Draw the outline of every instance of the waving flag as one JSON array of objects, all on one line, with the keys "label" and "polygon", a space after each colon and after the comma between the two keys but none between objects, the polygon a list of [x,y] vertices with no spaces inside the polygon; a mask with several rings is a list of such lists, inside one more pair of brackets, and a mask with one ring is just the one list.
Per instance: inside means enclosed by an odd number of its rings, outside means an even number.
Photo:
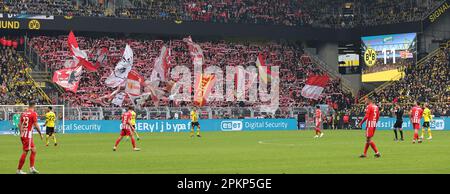
[{"label": "waving flag", "polygon": [[63,65],[65,69],[66,68],[74,68],[78,66],[79,62],[76,58],[72,59],[69,59],[65,61]]},{"label": "waving flag", "polygon": [[130,71],[131,71],[133,63],[133,52],[130,46],[127,44],[123,55],[121,59],[116,66],[114,70],[110,75],[105,81],[105,84],[109,87],[115,88],[124,83],[126,80]]},{"label": "waving flag", "polygon": [[306,98],[315,99],[315,100],[319,99],[319,98],[323,91],[329,80],[329,77],[326,75],[312,75],[307,78],[305,85],[302,90],[301,95],[305,97]]},{"label": "waving flag", "polygon": [[131,96],[137,96],[141,94],[141,87],[144,82],[144,78],[137,72],[133,70],[128,74],[128,77],[125,90],[126,94],[127,93]]},{"label": "waving flag", "polygon": [[78,88],[79,82],[80,81],[83,68],[82,66],[78,66],[78,67],[62,69],[55,72],[54,73],[52,81],[69,91],[76,93]]},{"label": "waving flag", "polygon": [[69,33],[68,40],[68,44],[70,53],[74,58],[74,60],[78,62],[78,65],[82,65],[84,67],[89,71],[95,71],[98,69],[92,63],[88,61],[88,56],[85,51],[82,51],[79,47],[75,36],[73,32],[72,31]]},{"label": "waving flag", "polygon": [[265,62],[265,60],[262,55],[263,54],[259,54],[256,63],[256,65],[258,69],[260,81],[264,82],[266,85],[271,79],[271,72],[270,67],[267,66]]},{"label": "waving flag", "polygon": [[98,69],[100,66],[105,65],[106,65],[107,61],[107,56],[109,51],[108,50],[106,47],[102,47],[104,48],[97,49],[96,53],[91,57],[94,59],[93,68]]},{"label": "waving flag", "polygon": [[[167,46],[163,46],[161,49],[160,55],[155,61],[154,68],[151,77],[151,81],[157,81],[155,80],[165,81],[168,79],[169,75],[170,65],[170,61],[171,49],[166,47]],[[158,76],[159,74],[159,78]]]},{"label": "waving flag", "polygon": [[144,93],[138,96],[134,96],[130,95],[129,96],[133,104],[136,106],[142,107],[142,106],[149,97],[149,96],[153,95],[149,92],[145,93]]},{"label": "waving flag", "polygon": [[194,105],[200,106],[204,106],[206,103],[208,97],[215,83],[215,76],[213,75],[207,75],[201,74],[198,76],[200,76],[198,80],[195,84],[195,88],[196,86],[197,88],[194,98]]},{"label": "waving flag", "polygon": [[122,106],[123,102],[126,97],[126,94],[123,92],[121,92],[117,94],[116,95],[112,101],[111,102],[111,103],[116,105],[118,106]]},{"label": "waving flag", "polygon": [[187,43],[192,60],[194,65],[201,65],[203,64],[204,54],[203,56],[203,51],[199,45],[193,42],[191,36],[188,37],[183,39],[183,41]]}]

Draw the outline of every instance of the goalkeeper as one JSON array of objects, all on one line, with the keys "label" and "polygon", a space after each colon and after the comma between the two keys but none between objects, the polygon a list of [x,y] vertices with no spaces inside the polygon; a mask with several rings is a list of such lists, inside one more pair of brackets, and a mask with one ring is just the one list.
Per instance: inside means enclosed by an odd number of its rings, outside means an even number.
[{"label": "goalkeeper", "polygon": [[20,119],[20,115],[21,116],[19,113],[15,113],[13,116],[12,121],[13,126],[11,130],[13,131],[14,136],[16,136],[20,135],[19,127],[18,127]]}]

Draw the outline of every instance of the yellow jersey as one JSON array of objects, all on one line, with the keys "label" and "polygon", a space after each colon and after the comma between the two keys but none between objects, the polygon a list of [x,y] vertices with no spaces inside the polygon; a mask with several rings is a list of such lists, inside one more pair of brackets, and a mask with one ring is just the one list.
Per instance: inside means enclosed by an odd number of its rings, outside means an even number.
[{"label": "yellow jersey", "polygon": [[54,112],[51,111],[45,114],[46,126],[47,127],[55,127],[55,124],[56,116]]},{"label": "yellow jersey", "polygon": [[131,115],[131,121],[129,122],[133,125],[136,125],[136,114],[133,110],[131,113],[132,117]]},{"label": "yellow jersey", "polygon": [[192,115],[190,115],[191,117],[191,122],[198,122],[198,116],[196,112],[197,111],[192,110],[190,114]]},{"label": "yellow jersey", "polygon": [[432,118],[431,112],[430,109],[426,108],[425,108],[423,112],[423,117],[425,122],[430,122]]}]

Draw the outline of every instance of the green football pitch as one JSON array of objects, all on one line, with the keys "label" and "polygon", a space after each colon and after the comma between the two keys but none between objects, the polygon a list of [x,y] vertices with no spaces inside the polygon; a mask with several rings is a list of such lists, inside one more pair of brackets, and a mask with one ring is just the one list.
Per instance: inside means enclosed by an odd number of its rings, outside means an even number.
[{"label": "green football pitch", "polygon": [[[204,132],[201,138],[192,138],[186,133],[142,133],[138,146],[142,149],[139,153],[131,150],[131,141],[122,141],[117,152],[113,152],[111,147],[119,134],[58,134],[58,146],[45,147],[43,142],[35,136],[35,141],[38,152],[36,163],[36,167],[42,174],[69,173],[81,174],[88,173],[160,173],[224,173],[228,174],[245,173],[267,174],[294,173],[444,173],[450,173],[450,132],[444,131],[433,131],[433,140],[417,144],[411,144],[412,131],[405,131],[406,140],[402,142],[393,142],[393,131],[377,131],[374,141],[382,154],[382,158],[374,158],[372,149],[368,153],[369,158],[361,159],[357,157],[362,153],[365,141],[364,131],[350,131],[342,130],[332,131],[326,130],[323,139],[313,139],[313,131],[269,131],[247,132]],[[21,145],[18,137],[12,136],[0,136],[0,173],[15,173],[19,157],[21,153]],[[23,170],[28,171],[28,158]]]}]

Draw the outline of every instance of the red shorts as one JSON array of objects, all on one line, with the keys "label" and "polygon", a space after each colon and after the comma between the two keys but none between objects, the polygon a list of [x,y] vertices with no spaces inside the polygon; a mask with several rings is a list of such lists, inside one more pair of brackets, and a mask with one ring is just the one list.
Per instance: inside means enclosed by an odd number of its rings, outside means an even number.
[{"label": "red shorts", "polygon": [[33,148],[35,148],[34,142],[32,138],[27,138],[21,137],[21,139],[23,147],[23,151],[28,151]]},{"label": "red shorts", "polygon": [[420,129],[420,123],[413,123],[413,129]]},{"label": "red shorts", "polygon": [[321,122],[320,124],[320,122],[316,122],[315,129],[317,131],[321,130],[320,129]]},{"label": "red shorts", "polygon": [[370,128],[366,128],[366,137],[370,138],[374,136],[376,130],[377,129],[372,127]]},{"label": "red shorts", "polygon": [[131,136],[131,130],[129,129],[122,129],[120,135],[121,136]]}]

